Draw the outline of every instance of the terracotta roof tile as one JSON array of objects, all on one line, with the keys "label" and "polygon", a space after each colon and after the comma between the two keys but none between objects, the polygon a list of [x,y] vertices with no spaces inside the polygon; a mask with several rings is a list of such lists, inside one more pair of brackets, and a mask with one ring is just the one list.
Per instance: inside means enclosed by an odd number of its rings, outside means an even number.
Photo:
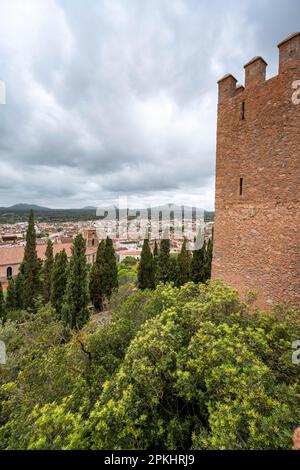
[{"label": "terracotta roof tile", "polygon": [[[15,265],[21,264],[23,260],[24,254],[24,246],[15,246],[11,247],[0,247],[0,266]],[[72,243],[58,243],[53,245],[53,249],[54,255],[65,249],[68,257],[70,257],[71,253]],[[45,255],[47,244],[43,245],[37,245],[37,253],[39,258],[43,260],[45,259]]]},{"label": "terracotta roof tile", "polygon": [[142,252],[142,250],[122,250],[118,251],[118,254],[121,255],[129,255],[127,256],[134,255],[140,255]]}]

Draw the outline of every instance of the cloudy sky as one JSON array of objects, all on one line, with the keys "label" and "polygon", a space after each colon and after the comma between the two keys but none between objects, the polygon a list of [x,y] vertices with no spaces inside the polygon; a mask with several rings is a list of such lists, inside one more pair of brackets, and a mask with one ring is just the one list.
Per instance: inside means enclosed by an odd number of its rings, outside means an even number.
[{"label": "cloudy sky", "polygon": [[0,79],[6,84],[6,105],[0,105],[0,207],[20,202],[41,204],[51,207],[79,207],[94,205],[119,196],[128,197],[131,205],[151,205],[172,202],[195,205],[209,209],[214,208],[214,184],[217,80],[228,71],[243,83],[243,65],[255,55],[261,55],[267,60],[269,77],[277,73],[277,43],[291,33],[300,29],[300,0],[245,0],[241,1],[195,0],[0,0]]}]

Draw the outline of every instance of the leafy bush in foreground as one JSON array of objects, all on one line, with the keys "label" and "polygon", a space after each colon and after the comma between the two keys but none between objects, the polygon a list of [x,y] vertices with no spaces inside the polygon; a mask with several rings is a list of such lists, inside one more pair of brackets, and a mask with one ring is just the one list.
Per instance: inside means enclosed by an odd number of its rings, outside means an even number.
[{"label": "leafy bush in foreground", "polygon": [[120,293],[122,300],[112,298],[113,320],[97,326],[89,325],[69,337],[51,309],[45,309],[35,315],[36,324],[30,319],[21,324],[8,321],[0,330],[0,337],[6,339],[9,358],[7,365],[1,369],[0,447],[4,449],[252,449],[287,449],[291,447],[291,435],[300,422],[299,391],[299,366],[291,364],[291,341],[300,338],[299,314],[283,307],[272,314],[266,314],[253,310],[240,300],[236,292],[218,283],[208,285],[188,283],[178,289],[170,285],[158,286],[156,290],[136,291],[124,288]]}]

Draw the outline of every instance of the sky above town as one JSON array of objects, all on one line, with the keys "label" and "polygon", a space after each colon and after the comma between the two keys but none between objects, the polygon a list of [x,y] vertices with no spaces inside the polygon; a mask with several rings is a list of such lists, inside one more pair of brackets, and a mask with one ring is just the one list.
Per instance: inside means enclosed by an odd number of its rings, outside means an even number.
[{"label": "sky above town", "polygon": [[6,104],[0,104],[0,207],[20,203],[33,203],[55,208],[74,208],[92,205],[97,206],[120,197],[134,207],[159,205],[170,202],[196,206],[210,210],[214,209],[214,190],[217,80],[230,71],[242,84],[244,79],[243,65],[256,55],[262,55],[268,63],[268,78],[277,74],[278,61],[277,44],[291,33],[300,29],[300,0],[245,0],[241,1],[159,0],[0,0],[0,79],[6,85]]}]

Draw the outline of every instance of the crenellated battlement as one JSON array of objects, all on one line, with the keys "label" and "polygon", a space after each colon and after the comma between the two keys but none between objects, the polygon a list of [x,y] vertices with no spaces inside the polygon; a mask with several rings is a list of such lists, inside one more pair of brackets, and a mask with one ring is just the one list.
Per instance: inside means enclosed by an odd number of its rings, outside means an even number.
[{"label": "crenellated battlement", "polygon": [[[266,78],[267,63],[261,56],[256,56],[244,65],[245,73],[245,84],[243,89],[241,85],[237,85],[237,79],[231,74],[226,75],[218,81],[219,89],[219,103],[226,99],[235,97],[237,93],[240,93],[244,89],[261,84],[267,81]],[[299,71],[300,63],[300,32],[292,34],[278,44],[279,52],[279,76],[294,69]]]}]

